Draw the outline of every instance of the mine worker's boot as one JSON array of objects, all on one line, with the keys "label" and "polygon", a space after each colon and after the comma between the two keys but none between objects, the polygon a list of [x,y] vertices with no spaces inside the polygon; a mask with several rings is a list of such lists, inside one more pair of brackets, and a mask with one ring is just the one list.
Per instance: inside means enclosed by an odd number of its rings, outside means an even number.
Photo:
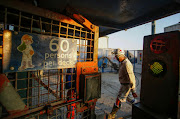
[{"label": "mine worker's boot", "polygon": [[127,104],[132,105],[138,102],[137,101],[136,99],[135,99],[127,98]]},{"label": "mine worker's boot", "polygon": [[117,111],[120,109],[120,105],[119,104],[119,108],[115,103],[111,112],[108,116],[108,119],[115,119]]}]

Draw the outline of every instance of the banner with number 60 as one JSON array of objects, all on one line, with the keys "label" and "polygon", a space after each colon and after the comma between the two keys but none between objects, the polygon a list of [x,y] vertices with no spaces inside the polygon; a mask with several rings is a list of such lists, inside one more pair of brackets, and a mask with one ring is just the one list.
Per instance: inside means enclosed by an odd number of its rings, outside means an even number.
[{"label": "banner with number 60", "polygon": [[74,68],[77,61],[77,43],[76,39],[66,38],[44,35],[36,34],[21,32],[14,32],[6,30],[5,30],[3,34],[3,73],[8,72],[25,71],[40,70],[47,69],[68,68]]}]

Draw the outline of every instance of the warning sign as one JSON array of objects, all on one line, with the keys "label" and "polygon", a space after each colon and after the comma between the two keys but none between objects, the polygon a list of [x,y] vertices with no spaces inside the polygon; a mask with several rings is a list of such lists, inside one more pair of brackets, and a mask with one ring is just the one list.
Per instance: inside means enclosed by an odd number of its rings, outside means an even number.
[{"label": "warning sign", "polygon": [[70,68],[75,67],[75,65],[77,61],[77,43],[76,39],[64,38],[52,36],[42,35],[29,33],[21,32],[14,32],[6,30],[5,30],[3,34],[3,72],[12,72],[21,71],[40,70],[47,69],[66,68]]}]

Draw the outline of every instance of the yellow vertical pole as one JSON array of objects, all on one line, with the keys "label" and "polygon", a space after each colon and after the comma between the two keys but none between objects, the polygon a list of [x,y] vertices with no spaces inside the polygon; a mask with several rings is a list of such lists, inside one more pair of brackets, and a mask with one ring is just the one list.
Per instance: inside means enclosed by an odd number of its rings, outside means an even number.
[{"label": "yellow vertical pole", "polygon": [[97,62],[98,60],[98,46],[99,32],[99,27],[97,26],[95,26],[95,30],[94,41],[94,53],[93,58],[94,62]]}]

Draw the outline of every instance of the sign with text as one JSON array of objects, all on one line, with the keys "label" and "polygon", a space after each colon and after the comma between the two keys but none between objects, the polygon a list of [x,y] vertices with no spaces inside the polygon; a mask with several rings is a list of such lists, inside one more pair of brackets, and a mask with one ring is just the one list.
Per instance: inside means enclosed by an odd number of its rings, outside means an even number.
[{"label": "sign with text", "polygon": [[40,70],[47,69],[68,68],[74,68],[77,61],[77,43],[76,39],[66,38],[36,34],[21,32],[14,32],[6,30],[5,30],[3,34],[3,72],[10,72],[23,71]]}]

